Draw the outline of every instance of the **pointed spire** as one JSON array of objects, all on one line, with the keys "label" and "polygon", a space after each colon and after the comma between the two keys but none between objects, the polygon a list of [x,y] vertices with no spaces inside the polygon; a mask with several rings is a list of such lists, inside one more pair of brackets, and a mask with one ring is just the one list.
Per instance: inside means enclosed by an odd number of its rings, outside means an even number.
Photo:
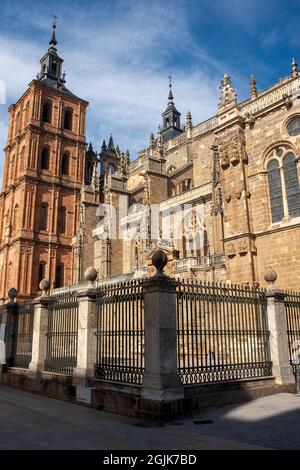
[{"label": "pointed spire", "polygon": [[173,102],[174,99],[172,91],[172,78],[171,76],[167,77],[169,78],[169,90],[170,88],[168,98],[169,102]]},{"label": "pointed spire", "polygon": [[119,154],[120,154],[120,149],[118,144],[116,147],[116,153]]},{"label": "pointed spire", "polygon": [[254,75],[251,75],[250,80],[250,98],[253,99],[257,97],[257,89],[256,80]]},{"label": "pointed spire", "polygon": [[186,115],[186,128],[188,129],[193,127],[192,122],[192,117],[190,111],[188,111]]},{"label": "pointed spire", "polygon": [[110,136],[107,149],[110,150],[114,150],[115,148],[114,149],[114,144],[112,134],[110,134]]},{"label": "pointed spire", "polygon": [[298,76],[298,64],[296,63],[294,57],[292,60],[291,69],[291,73],[292,77],[294,77]]},{"label": "pointed spire", "polygon": [[150,134],[149,143],[149,147],[152,151],[155,147],[155,141],[154,134],[152,133]]},{"label": "pointed spire", "polygon": [[230,76],[226,73],[225,72],[223,80],[221,80],[220,91],[221,89],[221,96],[219,102],[219,108],[221,108],[227,105],[232,103],[232,104],[237,102],[237,94],[233,88],[232,85]]},{"label": "pointed spire", "polygon": [[128,149],[126,151],[126,156],[127,162],[129,165],[130,161],[130,153]]},{"label": "pointed spire", "polygon": [[163,139],[162,130],[159,124],[158,128],[157,139],[157,146],[160,148],[162,148],[163,144]]},{"label": "pointed spire", "polygon": [[52,27],[52,35],[50,39],[49,44],[55,48],[56,44],[57,46],[56,33],[56,22],[57,18],[54,14],[53,18]]},{"label": "pointed spire", "polygon": [[107,149],[106,143],[104,139],[102,145],[101,149],[101,153],[104,153]]}]

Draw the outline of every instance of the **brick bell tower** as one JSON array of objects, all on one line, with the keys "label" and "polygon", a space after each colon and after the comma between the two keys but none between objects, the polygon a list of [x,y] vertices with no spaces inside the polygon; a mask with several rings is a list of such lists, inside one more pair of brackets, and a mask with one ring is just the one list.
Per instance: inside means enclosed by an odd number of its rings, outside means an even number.
[{"label": "brick bell tower", "polygon": [[52,287],[59,287],[73,283],[73,272],[72,239],[76,235],[79,222],[80,202],[80,191],[84,180],[86,144],[85,134],[87,102],[77,97],[66,88],[65,74],[62,70],[63,59],[59,57],[57,50],[56,25],[54,20],[52,35],[49,48],[40,61],[41,70],[36,79],[31,81],[27,90],[17,102],[9,107],[10,119],[7,145],[4,150],[5,159],[2,191],[0,195],[0,301],[6,300],[9,287],[17,288],[20,298],[29,298],[36,295],[40,280],[45,277],[49,279]]}]

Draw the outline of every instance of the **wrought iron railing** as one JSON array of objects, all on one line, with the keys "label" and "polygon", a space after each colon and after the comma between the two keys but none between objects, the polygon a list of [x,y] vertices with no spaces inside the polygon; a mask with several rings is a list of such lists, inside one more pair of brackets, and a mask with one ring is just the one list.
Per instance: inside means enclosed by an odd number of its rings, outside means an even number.
[{"label": "wrought iron railing", "polygon": [[285,301],[285,307],[287,326],[287,333],[289,346],[290,362],[292,366],[295,376],[300,367],[300,292],[286,292]]},{"label": "wrought iron railing", "polygon": [[31,302],[24,302],[16,304],[15,311],[14,324],[12,342],[12,354],[11,361],[10,365],[13,367],[28,368],[31,360],[32,354],[33,323],[34,319],[34,307]]},{"label": "wrought iron railing", "polygon": [[68,375],[72,375],[74,369],[77,363],[77,348],[78,326],[78,304],[77,293],[71,291],[51,296],[49,300],[48,309],[48,313],[47,344],[45,364],[44,370],[49,372],[60,373]]},{"label": "wrought iron railing", "polygon": [[264,290],[248,288],[240,286],[229,286],[218,284],[187,282],[177,284],[177,341],[178,369],[181,380],[185,384],[215,382],[267,376],[272,375],[272,367],[269,346],[269,335],[266,311],[266,298]]},{"label": "wrought iron railing", "polygon": [[98,287],[96,296],[97,310],[97,329],[96,333],[97,341],[97,346],[95,370],[95,374],[98,379],[131,383],[141,384],[144,368],[144,304],[142,286],[143,280],[138,279],[129,281]]}]

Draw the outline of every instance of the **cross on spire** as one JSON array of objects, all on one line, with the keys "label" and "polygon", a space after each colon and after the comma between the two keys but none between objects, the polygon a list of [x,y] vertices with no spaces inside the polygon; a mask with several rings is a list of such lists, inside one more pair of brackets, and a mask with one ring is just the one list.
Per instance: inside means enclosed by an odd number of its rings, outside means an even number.
[{"label": "cross on spire", "polygon": [[170,76],[168,76],[169,80],[169,89],[170,87],[168,98],[169,101],[173,101],[174,98],[172,92],[172,77]]},{"label": "cross on spire", "polygon": [[52,29],[53,29],[51,38],[49,42],[49,44],[55,47],[57,44],[56,36],[55,32],[56,28],[56,20],[59,18],[55,15],[53,15],[52,25]]}]

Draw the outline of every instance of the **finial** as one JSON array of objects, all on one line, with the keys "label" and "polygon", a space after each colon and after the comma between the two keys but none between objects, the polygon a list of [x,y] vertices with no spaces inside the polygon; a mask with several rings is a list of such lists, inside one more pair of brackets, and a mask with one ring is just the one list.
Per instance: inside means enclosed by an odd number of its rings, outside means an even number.
[{"label": "finial", "polygon": [[101,152],[105,152],[107,149],[106,143],[104,139],[103,141],[101,149]]},{"label": "finial", "polygon": [[108,150],[114,150],[114,144],[112,134],[110,134],[110,136],[108,144]]},{"label": "finial", "polygon": [[55,32],[56,28],[56,20],[58,19],[56,15],[53,15],[52,27],[53,31],[52,32],[52,36],[49,42],[49,44],[55,47],[57,44],[56,36]]},{"label": "finial", "polygon": [[294,58],[293,57],[291,67],[291,71],[292,77],[294,77],[298,76],[298,64],[296,63]]},{"label": "finial", "polygon": [[169,101],[173,101],[174,98],[172,92],[172,78],[171,76],[167,77],[169,78],[169,89],[170,87],[168,98]]},{"label": "finial", "polygon": [[265,280],[271,288],[273,286],[277,278],[277,274],[274,269],[270,266],[265,270],[264,278]]},{"label": "finial", "polygon": [[149,143],[149,147],[150,149],[154,149],[155,147],[155,143],[154,134],[152,133],[150,134]]},{"label": "finial", "polygon": [[194,127],[192,125],[192,117],[190,111],[188,111],[186,115],[186,128],[190,128]]},{"label": "finial", "polygon": [[8,296],[10,300],[10,303],[14,303],[16,298],[18,295],[18,290],[13,287],[8,290]]},{"label": "finial", "polygon": [[254,75],[251,75],[250,80],[250,95],[251,99],[253,99],[257,97],[257,89],[255,77]]},{"label": "finial", "polygon": [[168,261],[167,255],[161,250],[159,250],[155,252],[152,257],[152,262],[156,269],[156,272],[155,277],[166,277],[165,273],[164,272],[164,267],[167,265]]}]

